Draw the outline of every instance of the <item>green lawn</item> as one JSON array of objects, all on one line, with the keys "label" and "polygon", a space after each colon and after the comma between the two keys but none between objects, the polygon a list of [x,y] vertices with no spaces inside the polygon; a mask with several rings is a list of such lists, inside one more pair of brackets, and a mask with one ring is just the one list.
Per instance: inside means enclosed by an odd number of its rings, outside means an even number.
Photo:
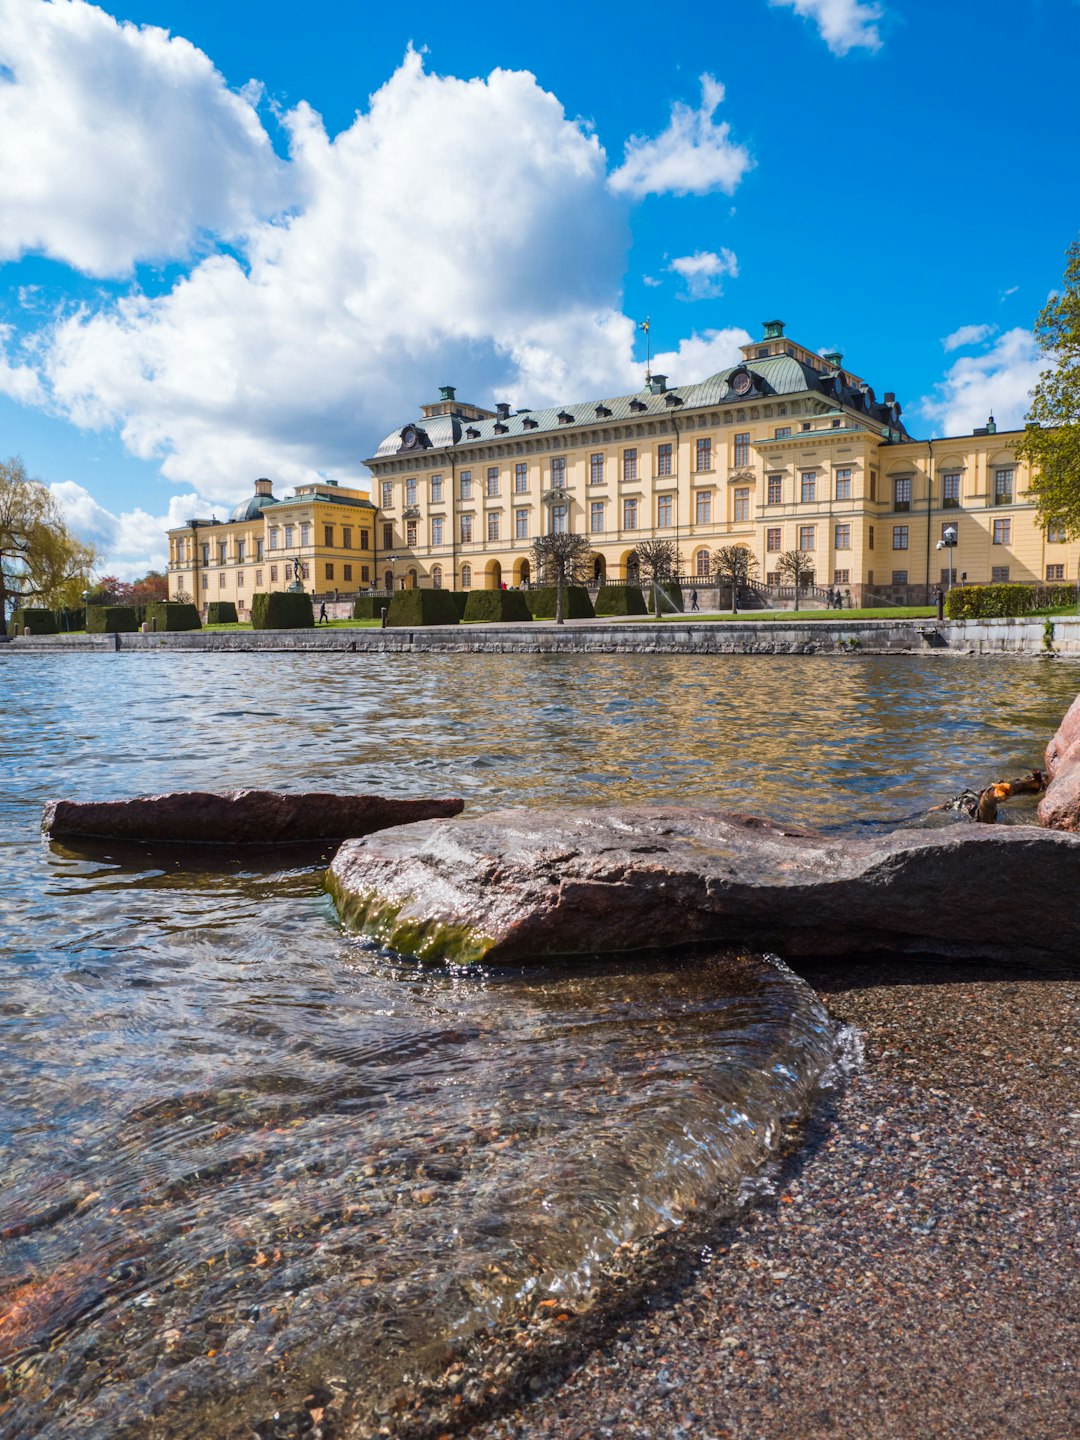
[{"label": "green lawn", "polygon": [[[707,612],[686,612],[682,615],[664,614],[661,621],[682,620],[734,621],[760,623],[792,621],[818,621],[842,623],[853,619],[924,619],[936,617],[936,607],[911,607],[895,606],[878,608],[831,610],[826,609],[773,611],[741,610],[735,615],[729,611]],[[621,619],[627,618],[641,620],[649,617],[636,616],[632,617],[610,617]]]}]

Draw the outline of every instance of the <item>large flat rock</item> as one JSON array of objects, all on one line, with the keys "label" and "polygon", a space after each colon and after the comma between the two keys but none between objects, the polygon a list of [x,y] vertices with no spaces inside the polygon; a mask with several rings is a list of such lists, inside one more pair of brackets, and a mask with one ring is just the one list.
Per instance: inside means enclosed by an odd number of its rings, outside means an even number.
[{"label": "large flat rock", "polygon": [[343,843],[326,876],[344,922],[403,952],[427,958],[515,963],[552,956],[618,952],[703,942],[774,949],[786,956],[889,952],[1044,961],[1074,960],[1080,949],[1080,836],[1025,826],[958,825],[938,830],[901,830],[869,839],[828,837],[712,809],[639,806],[597,811],[505,810],[477,818],[419,824]]},{"label": "large flat rock", "polygon": [[270,845],[340,839],[367,835],[382,828],[459,814],[465,805],[461,798],[407,798],[313,792],[290,793],[250,789],[219,792],[181,792],[109,802],[49,801],[44,808],[41,830],[52,839],[79,838],[121,841],[153,841],[171,844],[241,844]]}]

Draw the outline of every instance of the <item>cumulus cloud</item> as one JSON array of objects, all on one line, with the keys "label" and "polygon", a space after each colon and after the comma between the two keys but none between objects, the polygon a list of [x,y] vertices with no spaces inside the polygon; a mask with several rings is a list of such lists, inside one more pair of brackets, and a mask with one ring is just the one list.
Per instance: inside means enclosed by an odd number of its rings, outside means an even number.
[{"label": "cumulus cloud", "polygon": [[1031,392],[1047,362],[1030,331],[1019,327],[1004,333],[982,354],[957,358],[933,393],[921,401],[922,414],[944,435],[968,434],[977,426],[985,425],[989,415],[993,414],[1000,429],[1021,427],[1029,409]]},{"label": "cumulus cloud", "polygon": [[181,525],[196,515],[210,516],[212,507],[195,493],[172,496],[166,514],[154,515],[140,508],[115,514],[98,503],[85,488],[72,481],[53,483],[49,488],[67,524],[78,537],[93,544],[98,554],[97,569],[100,573],[110,573],[123,580],[139,579],[151,568],[165,570],[168,559],[167,530]]},{"label": "cumulus cloud", "polygon": [[970,347],[981,343],[990,337],[995,331],[997,327],[990,324],[968,324],[960,327],[949,335],[943,338],[941,342],[946,352],[950,352],[956,349]]},{"label": "cumulus cloud", "polygon": [[877,52],[883,43],[876,23],[884,17],[884,9],[876,3],[866,3],[862,0],[769,0],[775,6],[790,7],[799,15],[814,22],[831,52],[842,57],[857,47]]},{"label": "cumulus cloud", "polygon": [[731,194],[753,164],[747,148],[732,141],[728,122],[714,123],[714,114],[724,97],[724,86],[708,73],[701,76],[702,102],[697,110],[680,101],[673,104],[669,126],[653,140],[633,135],[627,143],[624,162],[610,177],[610,186],[615,192],[639,198],[649,194],[703,195],[718,190]]},{"label": "cumulus cloud", "polygon": [[740,359],[740,347],[750,343],[751,337],[747,331],[736,326],[719,329],[711,329],[681,340],[677,349],[655,353],[652,358],[652,373],[668,375],[671,385],[696,383],[721,370],[736,364]]},{"label": "cumulus cloud", "polygon": [[95,276],[124,276],[138,260],[188,257],[206,232],[234,239],[256,221],[290,204],[287,167],[278,160],[253,105],[258,90],[233,93],[202,50],[160,28],[121,23],[83,0],[0,0],[0,130],[11,142],[0,146],[0,260],[31,252],[45,254]]},{"label": "cumulus cloud", "polygon": [[668,268],[686,282],[686,294],[680,298],[696,300],[719,297],[723,292],[722,280],[727,276],[738,277],[738,259],[730,249],[722,248],[719,253],[706,251],[696,251],[693,255],[674,258]]},{"label": "cumulus cloud", "polygon": [[45,399],[45,393],[37,374],[31,366],[19,363],[12,363],[6,352],[13,342],[14,330],[13,326],[0,324],[0,392],[24,404],[39,404]]}]

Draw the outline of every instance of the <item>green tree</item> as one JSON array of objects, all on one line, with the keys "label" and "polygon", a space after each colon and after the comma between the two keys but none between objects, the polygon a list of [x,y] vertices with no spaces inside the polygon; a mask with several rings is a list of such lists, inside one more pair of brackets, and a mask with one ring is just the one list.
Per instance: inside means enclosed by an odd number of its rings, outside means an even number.
[{"label": "green tree", "polygon": [[1042,372],[1034,390],[1025,434],[1017,450],[1018,456],[1028,461],[1032,472],[1029,493],[1035,501],[1040,525],[1064,527],[1068,539],[1080,535],[1080,240],[1068,248],[1063,290],[1051,297],[1036,319],[1034,330],[1037,342],[1052,367]]},{"label": "green tree", "polygon": [[588,556],[592,553],[590,544],[585,537],[568,531],[540,536],[533,543],[533,556],[540,584],[556,586],[556,624],[563,624],[563,594],[566,585],[584,582]]},{"label": "green tree", "polygon": [[730,585],[732,594],[732,613],[738,613],[738,591],[746,586],[758,568],[757,558],[745,545],[733,545],[719,548],[714,554],[713,559],[718,581]]},{"label": "green tree", "polygon": [[790,581],[794,588],[794,610],[798,610],[801,591],[815,582],[815,563],[813,555],[797,549],[787,551],[780,555],[777,561],[777,571]]},{"label": "green tree", "polygon": [[22,459],[15,457],[0,464],[0,621],[6,624],[9,610],[28,605],[60,606],[80,604],[94,560],[93,547],[78,540],[65,526],[53,496],[42,482],[27,475]]}]

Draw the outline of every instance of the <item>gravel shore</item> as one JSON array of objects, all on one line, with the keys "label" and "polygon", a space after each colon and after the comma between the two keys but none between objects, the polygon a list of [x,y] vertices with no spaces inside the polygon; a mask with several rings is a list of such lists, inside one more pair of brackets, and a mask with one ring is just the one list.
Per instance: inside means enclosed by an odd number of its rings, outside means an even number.
[{"label": "gravel shore", "polygon": [[695,1270],[633,1314],[567,1377],[552,1376],[534,1400],[468,1431],[473,1440],[586,1440],[645,1436],[653,1440],[817,1440],[920,1440],[931,1435],[980,1440],[1067,1440],[1078,1433],[1075,1145],[1080,1108],[1075,1072],[1079,979],[1012,968],[888,962],[798,968],[836,1016],[859,1030],[865,1061],[833,1105],[819,1114],[805,1148],[781,1171],[776,1192],[738,1221],[718,1225]]}]

